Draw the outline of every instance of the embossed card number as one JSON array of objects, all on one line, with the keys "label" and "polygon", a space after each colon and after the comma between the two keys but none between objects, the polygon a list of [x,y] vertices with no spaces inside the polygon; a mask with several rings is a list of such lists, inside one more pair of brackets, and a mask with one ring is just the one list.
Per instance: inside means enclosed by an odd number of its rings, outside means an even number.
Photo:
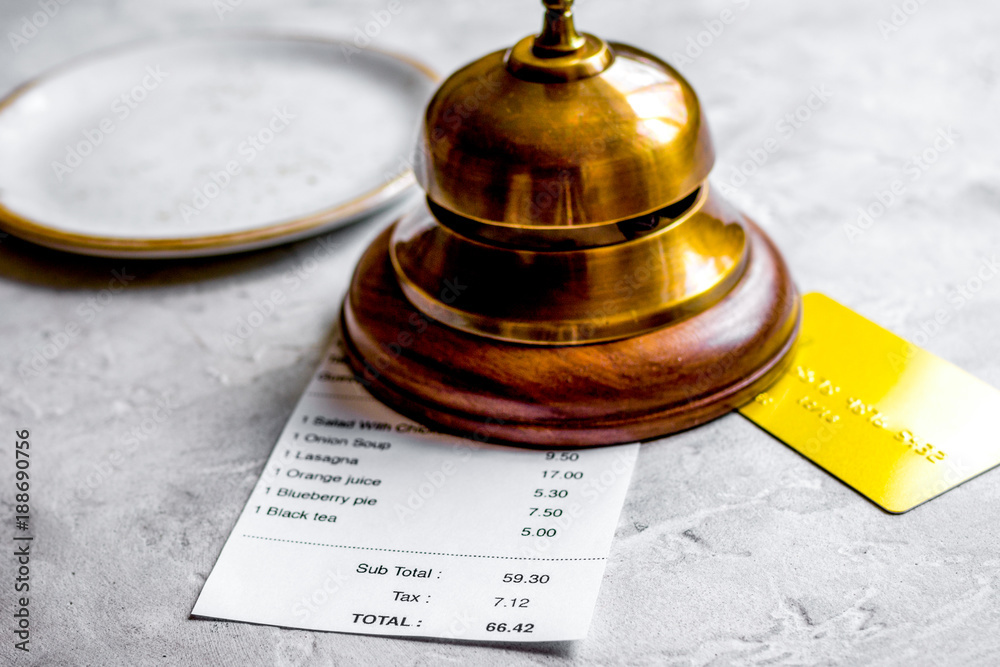
[{"label": "embossed card number", "polygon": [[795,360],[782,378],[739,412],[891,513],[902,513],[1000,464],[1000,442],[990,421],[1000,412],[1000,392],[954,366],[900,338],[823,295],[814,293],[804,296],[803,330]]}]

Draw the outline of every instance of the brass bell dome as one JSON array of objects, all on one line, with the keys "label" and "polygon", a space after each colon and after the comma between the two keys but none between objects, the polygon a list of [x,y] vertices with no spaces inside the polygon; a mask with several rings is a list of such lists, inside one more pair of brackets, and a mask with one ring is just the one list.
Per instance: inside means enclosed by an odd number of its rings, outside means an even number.
[{"label": "brass bell dome", "polygon": [[800,324],[799,296],[779,253],[759,227],[715,193],[707,180],[715,156],[698,97],[680,74],[652,54],[575,31],[571,0],[547,1],[544,30],[509,49],[491,54],[456,72],[440,86],[424,117],[414,170],[428,197],[379,236],[360,261],[343,308],[344,349],[357,377],[371,392],[402,413],[448,431],[511,442],[557,446],[602,445],[654,437],[703,423],[747,402],[779,376],[789,362]]},{"label": "brass bell dome", "polygon": [[609,44],[591,35],[579,35],[574,28],[571,0],[546,1],[546,19],[542,34],[526,38],[508,50],[495,52],[459,70],[444,82],[428,106],[418,147],[416,175],[432,202],[470,220],[511,227],[560,228],[612,223],[657,211],[692,194],[707,177],[715,161],[712,144],[696,93],[678,72],[655,56],[622,44]]}]

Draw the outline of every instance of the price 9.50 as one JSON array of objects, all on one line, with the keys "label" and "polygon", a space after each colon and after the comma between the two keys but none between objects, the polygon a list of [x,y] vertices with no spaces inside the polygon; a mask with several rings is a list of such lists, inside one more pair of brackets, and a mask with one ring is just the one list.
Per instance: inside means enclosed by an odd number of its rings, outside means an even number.
[{"label": "price 9.50", "polygon": [[573,452],[546,452],[546,460],[550,461],[554,460],[563,461],[578,461],[580,457],[579,453]]}]

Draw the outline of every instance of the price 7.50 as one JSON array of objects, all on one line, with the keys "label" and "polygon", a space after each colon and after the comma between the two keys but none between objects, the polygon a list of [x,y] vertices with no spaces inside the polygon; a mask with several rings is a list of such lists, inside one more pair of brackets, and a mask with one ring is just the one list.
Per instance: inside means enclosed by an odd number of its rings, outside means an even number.
[{"label": "price 7.50", "polygon": [[561,517],[563,514],[563,510],[558,508],[547,508],[543,509],[535,507],[530,508],[529,516],[539,516],[544,518],[553,517]]}]

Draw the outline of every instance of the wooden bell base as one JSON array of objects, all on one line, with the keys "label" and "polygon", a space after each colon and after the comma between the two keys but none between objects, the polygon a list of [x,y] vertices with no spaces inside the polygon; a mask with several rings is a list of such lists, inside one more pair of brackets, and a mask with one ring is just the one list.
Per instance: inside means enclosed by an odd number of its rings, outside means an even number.
[{"label": "wooden bell base", "polygon": [[477,439],[549,447],[597,446],[649,439],[703,424],[744,404],[778,378],[789,364],[801,317],[800,300],[784,262],[765,234],[752,223],[746,225],[750,246],[749,264],[742,279],[722,301],[697,316],[643,335],[607,343],[563,347],[520,345],[470,335],[432,320],[414,308],[404,296],[396,280],[388,252],[391,229],[379,236],[361,259],[342,312],[345,346],[350,364],[369,391],[398,412],[443,431]]}]

